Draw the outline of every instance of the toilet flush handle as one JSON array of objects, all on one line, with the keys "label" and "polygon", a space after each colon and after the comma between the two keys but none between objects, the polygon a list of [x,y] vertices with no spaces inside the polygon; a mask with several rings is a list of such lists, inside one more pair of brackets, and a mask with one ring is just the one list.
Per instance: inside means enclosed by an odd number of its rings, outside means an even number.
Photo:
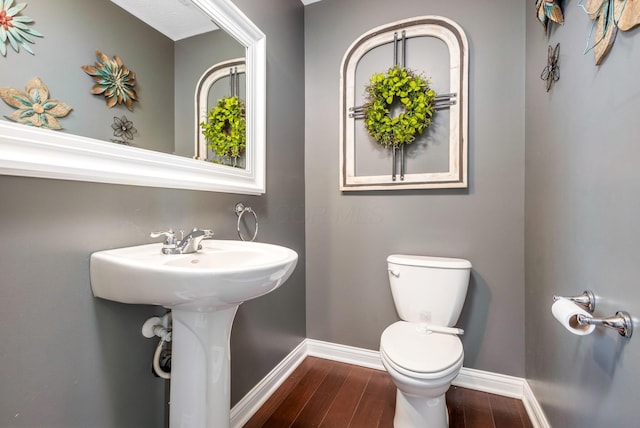
[{"label": "toilet flush handle", "polygon": [[439,326],[430,324],[426,324],[426,331],[428,332],[432,332],[448,334],[457,335],[462,335],[464,334],[464,330],[459,328]]},{"label": "toilet flush handle", "polygon": [[390,268],[388,268],[388,272],[392,275],[397,278],[400,276],[400,272],[398,271],[396,271]]}]

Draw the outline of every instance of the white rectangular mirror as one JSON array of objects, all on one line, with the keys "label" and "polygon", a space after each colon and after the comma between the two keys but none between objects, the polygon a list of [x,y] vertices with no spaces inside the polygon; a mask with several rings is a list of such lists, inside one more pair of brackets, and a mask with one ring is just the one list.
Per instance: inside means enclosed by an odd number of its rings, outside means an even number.
[{"label": "white rectangular mirror", "polygon": [[[154,129],[144,128],[145,139],[137,136],[132,146],[111,143],[108,137],[77,135],[70,125],[68,132],[53,131],[0,120],[0,174],[159,187],[252,194],[265,193],[265,92],[265,36],[230,0],[163,0],[163,3],[175,3],[176,8],[185,8],[185,3],[205,14],[238,43],[240,54],[245,54],[241,93],[246,102],[246,149],[240,162],[233,166],[195,159],[200,130],[193,121],[199,116],[196,107],[196,84],[199,77],[179,79],[187,74],[179,64],[203,62],[204,71],[218,61],[212,56],[188,49],[175,54],[176,96],[166,97],[172,101],[166,108],[171,110],[188,109],[190,114],[181,124],[176,114],[175,132],[160,132],[154,136]],[[140,116],[151,110],[149,99],[157,95],[138,75],[141,98],[144,94],[146,99],[133,103],[133,113],[122,104],[110,109],[105,105],[105,97],[90,94],[92,79],[79,68],[96,60],[90,53],[84,63],[62,62],[69,70],[65,85],[76,85],[86,92],[86,103],[103,103],[104,114],[110,121],[124,115],[136,125],[136,112]],[[38,73],[22,65],[21,61],[43,58],[53,53],[38,51],[41,42],[38,38],[33,46],[34,58],[22,51],[18,54],[10,50],[3,60],[9,68],[14,61],[24,70],[24,84]],[[47,81],[52,97],[64,100],[64,93],[58,90],[54,81]],[[25,14],[37,19],[38,0],[32,0]],[[118,53],[118,46],[104,46],[105,55],[112,57]],[[110,0],[114,3],[142,4],[151,0]],[[11,110],[3,101],[0,113],[6,117]],[[86,21],[78,24],[86,31],[91,28],[88,13]],[[73,49],[73,41],[60,40],[65,49]],[[171,134],[168,143],[159,141],[167,136],[161,134]],[[87,105],[73,106],[80,113]],[[0,87],[11,86],[4,82],[0,75]],[[35,23],[51,18],[41,15]],[[43,32],[45,41],[53,36]],[[82,37],[82,31],[75,31],[76,37]],[[57,55],[64,57],[62,46]],[[153,146],[157,141],[162,148]],[[22,90],[19,84],[12,84],[17,88]],[[194,40],[201,36],[192,34]]]}]

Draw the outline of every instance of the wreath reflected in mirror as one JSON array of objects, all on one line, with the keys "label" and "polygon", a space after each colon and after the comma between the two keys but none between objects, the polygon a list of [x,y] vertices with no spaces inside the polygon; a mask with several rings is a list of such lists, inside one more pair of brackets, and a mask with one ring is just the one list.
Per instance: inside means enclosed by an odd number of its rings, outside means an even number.
[{"label": "wreath reflected in mirror", "polygon": [[244,152],[246,148],[246,110],[244,102],[236,96],[230,96],[219,99],[215,107],[211,109],[207,116],[207,122],[200,123],[203,135],[206,139],[208,148],[218,157],[229,162],[219,160],[213,162],[236,166],[238,159]]},{"label": "wreath reflected in mirror", "polygon": [[431,125],[436,94],[429,86],[429,80],[404,67],[396,65],[388,70],[386,74],[382,73],[373,74],[366,89],[366,102],[364,106],[365,126],[370,136],[385,148],[396,147],[411,143],[426,129]]}]

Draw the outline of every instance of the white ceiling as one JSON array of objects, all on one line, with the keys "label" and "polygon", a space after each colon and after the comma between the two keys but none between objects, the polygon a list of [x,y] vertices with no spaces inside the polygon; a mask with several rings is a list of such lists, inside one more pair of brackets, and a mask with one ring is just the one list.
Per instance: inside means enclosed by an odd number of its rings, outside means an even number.
[{"label": "white ceiling", "polygon": [[301,0],[301,1],[305,6],[313,3],[321,1],[322,0]]},{"label": "white ceiling", "polygon": [[215,30],[218,28],[207,16],[188,0],[110,0],[114,3],[168,37],[175,41],[200,34]]}]

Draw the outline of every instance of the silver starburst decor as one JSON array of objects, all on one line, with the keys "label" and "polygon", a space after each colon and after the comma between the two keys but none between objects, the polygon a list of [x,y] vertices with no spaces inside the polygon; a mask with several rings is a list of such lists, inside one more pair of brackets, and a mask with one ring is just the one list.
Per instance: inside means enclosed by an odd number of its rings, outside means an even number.
[{"label": "silver starburst decor", "polygon": [[131,141],[134,139],[134,135],[137,134],[137,129],[133,126],[133,122],[127,119],[127,117],[123,115],[122,117],[113,117],[114,121],[111,127],[114,130],[113,135],[118,138],[110,140],[113,142],[118,144],[127,145],[132,145]]}]

